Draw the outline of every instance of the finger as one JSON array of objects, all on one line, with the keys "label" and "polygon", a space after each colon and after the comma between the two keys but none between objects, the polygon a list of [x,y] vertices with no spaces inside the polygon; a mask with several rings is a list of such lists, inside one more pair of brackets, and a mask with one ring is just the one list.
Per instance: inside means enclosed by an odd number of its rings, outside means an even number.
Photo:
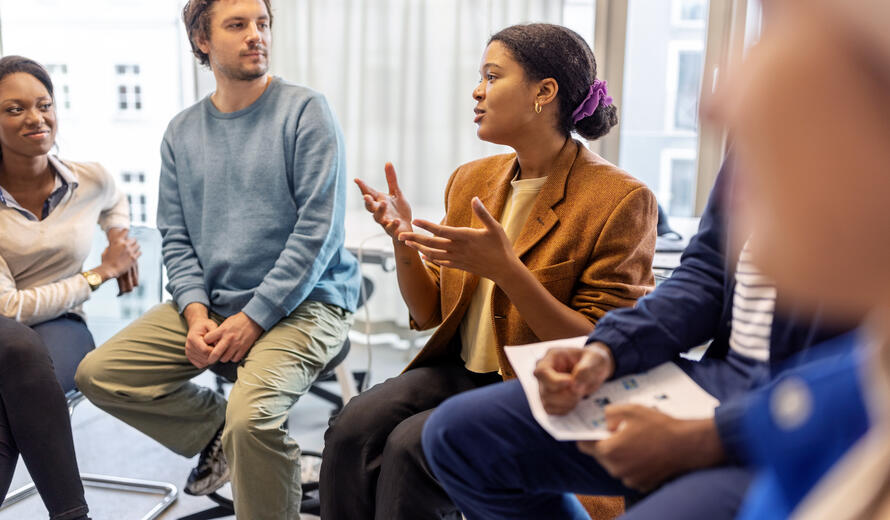
[{"label": "finger", "polygon": [[387,208],[387,201],[382,201],[377,204],[377,208],[374,210],[373,215],[375,220],[385,226],[389,223],[385,217],[385,213]]},{"label": "finger", "polygon": [[363,180],[356,178],[354,180],[357,185],[364,196],[369,196],[374,199],[380,198],[382,195],[378,191],[368,186]]},{"label": "finger", "polygon": [[614,432],[619,431],[627,424],[627,421],[637,416],[640,405],[628,404],[620,405],[609,405],[604,408],[607,429]]},{"label": "finger", "polygon": [[577,447],[581,452],[586,454],[592,456],[596,445],[598,441],[577,441],[576,443]]},{"label": "finger", "polygon": [[399,235],[399,239],[402,241],[410,241],[432,248],[447,251],[453,244],[452,240],[444,238],[411,232],[404,232]]},{"label": "finger", "polygon": [[587,395],[597,390],[601,384],[601,377],[603,370],[602,365],[604,361],[602,356],[598,353],[591,350],[583,351],[580,358],[572,369],[571,374],[573,382],[573,389],[579,395]]},{"label": "finger", "polygon": [[366,210],[373,213],[378,209],[379,203],[377,200],[370,195],[364,195],[363,198],[365,205]]},{"label": "finger", "polygon": [[449,260],[446,258],[449,252],[442,250],[436,249],[428,247],[413,241],[405,241],[404,243],[409,247],[416,250],[427,257],[432,258],[440,262]]},{"label": "finger", "polygon": [[387,183],[389,190],[389,194],[397,197],[401,197],[402,195],[398,182],[396,172],[394,167],[390,161],[385,164],[385,174]]},{"label": "finger", "polygon": [[238,349],[238,350],[234,356],[233,355],[232,361],[237,363],[241,361],[244,357],[249,349],[250,348],[245,348],[243,349]]},{"label": "finger", "polygon": [[220,357],[219,361],[225,363],[233,361],[233,357],[237,354],[237,349],[234,345],[230,348],[227,348],[225,353]]},{"label": "finger", "polygon": [[208,345],[212,345],[218,342],[222,336],[223,332],[222,328],[217,327],[213,329],[209,329],[209,324],[208,326],[208,330],[203,336],[203,342]]},{"label": "finger", "polygon": [[442,225],[421,219],[415,219],[412,223],[416,226],[429,232],[436,236],[450,239],[454,239],[462,236],[462,230],[464,233],[468,229]]},{"label": "finger", "polygon": [[207,358],[208,364],[213,364],[219,361],[226,351],[230,343],[225,337],[215,345],[210,353]]},{"label": "finger", "polygon": [[474,197],[471,203],[474,213],[480,220],[485,227],[492,230],[500,228],[500,224],[487,210],[484,205],[478,197]]}]

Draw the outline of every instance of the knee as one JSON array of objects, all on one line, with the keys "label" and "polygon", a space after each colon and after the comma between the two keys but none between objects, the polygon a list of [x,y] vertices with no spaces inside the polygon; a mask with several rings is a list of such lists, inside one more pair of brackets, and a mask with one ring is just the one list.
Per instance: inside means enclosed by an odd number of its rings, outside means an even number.
[{"label": "knee", "polygon": [[471,431],[473,424],[467,420],[467,408],[461,404],[460,395],[443,402],[431,415],[427,420],[424,426],[421,437],[422,448],[428,462],[434,467],[443,464],[452,464],[454,460],[459,460],[464,458],[455,456],[462,446],[482,441]]},{"label": "knee", "polygon": [[376,420],[380,414],[379,408],[368,406],[365,402],[364,396],[360,394],[352,399],[336,416],[332,418],[324,436],[324,442],[326,450],[329,448],[334,451],[360,446],[366,442],[369,436],[377,432]]},{"label": "knee", "polygon": [[79,363],[75,373],[74,379],[77,389],[89,398],[93,398],[98,390],[99,386],[97,383],[101,378],[101,364],[96,362],[95,350],[85,356]]},{"label": "knee", "polygon": [[16,323],[9,328],[14,328],[14,332],[4,334],[2,347],[0,347],[0,366],[5,374],[22,374],[27,372],[29,367],[46,365],[51,366],[51,361],[45,345],[39,335],[29,327]]},{"label": "knee", "polygon": [[421,444],[421,434],[422,426],[415,423],[417,417],[412,417],[402,422],[397,426],[393,430],[387,438],[384,448],[383,455],[384,464],[393,467],[403,467],[414,464],[420,463],[423,455]]}]

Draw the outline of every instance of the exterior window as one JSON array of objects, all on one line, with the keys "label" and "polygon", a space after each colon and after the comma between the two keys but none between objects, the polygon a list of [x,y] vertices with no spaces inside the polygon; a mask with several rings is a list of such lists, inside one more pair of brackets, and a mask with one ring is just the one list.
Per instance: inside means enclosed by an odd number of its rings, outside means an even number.
[{"label": "exterior window", "polygon": [[142,110],[143,106],[140,67],[135,64],[131,65],[117,64],[115,69],[118,86],[118,109],[122,112],[137,112]]},{"label": "exterior window", "polygon": [[47,64],[46,68],[50,75],[55,88],[55,94],[57,107],[67,110],[71,109],[70,90],[68,72],[68,68],[66,64]]},{"label": "exterior window", "polygon": [[708,7],[706,0],[673,0],[672,5],[672,24],[678,27],[702,27],[705,25]]}]

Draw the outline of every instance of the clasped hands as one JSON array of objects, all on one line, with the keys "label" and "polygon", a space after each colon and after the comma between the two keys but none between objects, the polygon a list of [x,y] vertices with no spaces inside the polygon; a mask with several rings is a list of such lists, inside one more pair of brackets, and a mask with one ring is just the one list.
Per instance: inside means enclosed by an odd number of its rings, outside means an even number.
[{"label": "clasped hands", "polygon": [[[689,421],[680,421],[648,407],[630,404],[626,405],[610,405],[605,408],[606,425],[612,436],[602,441],[578,441],[578,449],[596,459],[602,467],[626,486],[641,491],[650,491],[672,476],[689,469],[689,461],[684,459],[688,437],[683,433]],[[614,363],[610,350],[603,343],[595,343],[582,349],[572,348],[552,348],[537,364],[534,374],[539,383],[539,391],[545,411],[550,414],[561,415],[569,413],[583,397],[596,391],[614,373]]]},{"label": "clasped hands", "polygon": [[263,328],[242,312],[236,313],[218,324],[208,316],[207,308],[198,303],[192,303],[186,309],[185,315],[188,325],[188,330],[185,347],[185,353],[188,360],[198,368],[203,368],[218,362],[240,362],[263,332]]},{"label": "clasped hands", "polygon": [[[410,206],[399,187],[395,170],[391,163],[387,163],[385,169],[388,193],[377,191],[358,179],[354,180],[362,192],[366,208],[397,245],[403,245],[419,252],[426,260],[440,266],[463,270],[491,280],[497,283],[503,281],[510,271],[521,263],[515,253],[501,225],[486,209],[483,203],[475,196],[471,202],[472,211],[482,224],[483,228],[456,227],[443,225],[420,219],[413,220]],[[415,232],[413,225],[429,232],[432,236]]]}]

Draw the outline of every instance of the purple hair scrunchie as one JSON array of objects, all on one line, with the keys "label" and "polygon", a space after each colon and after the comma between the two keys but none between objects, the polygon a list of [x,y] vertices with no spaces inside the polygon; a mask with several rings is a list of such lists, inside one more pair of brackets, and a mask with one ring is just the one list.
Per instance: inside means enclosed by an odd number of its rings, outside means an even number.
[{"label": "purple hair scrunchie", "polygon": [[612,104],[613,98],[607,94],[607,82],[595,79],[589,90],[588,94],[578,107],[572,112],[573,123],[576,123],[582,119],[593,114],[599,105],[606,106]]}]

